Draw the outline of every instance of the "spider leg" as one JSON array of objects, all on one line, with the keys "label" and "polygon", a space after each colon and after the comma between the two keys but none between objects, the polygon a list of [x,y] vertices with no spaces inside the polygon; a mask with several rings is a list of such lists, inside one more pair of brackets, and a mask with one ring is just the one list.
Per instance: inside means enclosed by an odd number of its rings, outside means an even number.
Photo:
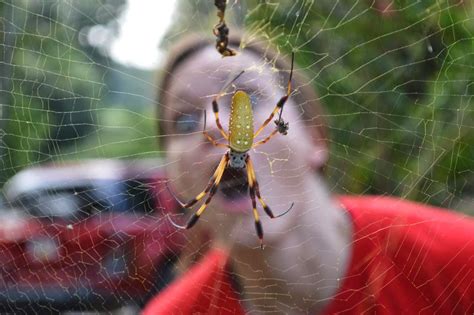
[{"label": "spider leg", "polygon": [[223,95],[225,90],[236,80],[245,72],[241,71],[235,78],[226,85],[225,86],[214,98],[212,102],[212,106],[213,110],[215,116],[216,124],[223,137],[228,141],[229,137],[227,133],[223,128],[220,122],[219,115],[219,110],[218,99]]},{"label": "spider leg", "polygon": [[215,116],[216,124],[223,137],[224,137],[227,141],[229,137],[225,130],[223,128],[220,122],[219,116],[219,112],[217,100],[219,96],[215,98],[214,98],[212,102],[213,110]]},{"label": "spider leg", "polygon": [[250,157],[247,157],[247,172],[249,188],[249,192],[251,199],[252,203],[253,213],[255,221],[255,225],[256,231],[260,241],[260,246],[263,251],[263,229],[256,206],[255,189],[253,177],[251,172],[252,172]]},{"label": "spider leg", "polygon": [[[195,225],[201,215],[207,207],[214,195],[222,178],[222,176],[226,168],[229,157],[228,153],[226,153],[220,163],[214,175],[215,179],[209,189],[209,194],[206,200],[194,214],[187,221],[186,225],[182,226],[177,224],[173,222],[168,215],[168,218],[172,224],[176,227],[180,229],[189,229]],[[205,195],[205,191],[204,191],[196,197],[196,201],[192,200],[190,203],[194,204]]]},{"label": "spider leg", "polygon": [[207,194],[215,183],[221,169],[225,167],[228,161],[229,157],[227,152],[222,158],[216,169],[214,173],[210,179],[206,188],[193,199],[186,203],[184,203],[177,198],[177,197],[169,187],[167,182],[166,181],[166,186],[168,190],[174,198],[180,205],[183,208],[189,208],[193,206]]},{"label": "spider leg", "polygon": [[[290,74],[287,86],[287,93],[279,100],[274,109],[270,115],[264,122],[259,129],[255,132],[254,137],[255,138],[270,122],[273,118],[280,110],[283,111],[283,107],[286,102],[288,99],[291,93],[291,81],[293,73],[294,57],[294,53],[292,53],[292,57]],[[279,119],[276,121],[277,127],[281,125],[283,121],[280,113]],[[286,130],[281,130],[284,131],[280,133],[284,133],[287,131],[287,127],[286,126]]]},{"label": "spider leg", "polygon": [[[254,169],[253,164],[250,159],[247,163],[248,172],[250,175],[252,179],[253,184],[256,195],[264,210],[267,215],[271,218],[278,218],[284,215],[290,211],[294,205],[294,201],[287,210],[280,214],[276,216],[273,213],[269,206],[265,203],[260,194],[259,185],[257,180],[256,177]],[[250,183],[249,186],[250,188]]]},{"label": "spider leg", "polygon": [[269,136],[264,139],[253,144],[252,148],[255,148],[263,144],[264,144],[270,140],[274,135],[278,133],[278,129],[275,129]]},{"label": "spider leg", "polygon": [[222,144],[223,143],[218,143],[206,130],[206,117],[207,113],[205,109],[204,112],[204,120],[203,133],[212,144],[217,147],[221,147],[228,148],[228,145]]}]

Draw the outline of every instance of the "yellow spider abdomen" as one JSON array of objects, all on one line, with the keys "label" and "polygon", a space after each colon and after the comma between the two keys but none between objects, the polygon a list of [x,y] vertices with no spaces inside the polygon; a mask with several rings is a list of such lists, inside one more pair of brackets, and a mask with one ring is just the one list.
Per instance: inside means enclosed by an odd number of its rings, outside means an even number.
[{"label": "yellow spider abdomen", "polygon": [[231,110],[229,124],[229,145],[231,149],[237,152],[245,152],[249,151],[253,144],[254,131],[253,124],[253,115],[251,103],[249,95],[243,91],[237,91],[233,96],[231,103]]}]

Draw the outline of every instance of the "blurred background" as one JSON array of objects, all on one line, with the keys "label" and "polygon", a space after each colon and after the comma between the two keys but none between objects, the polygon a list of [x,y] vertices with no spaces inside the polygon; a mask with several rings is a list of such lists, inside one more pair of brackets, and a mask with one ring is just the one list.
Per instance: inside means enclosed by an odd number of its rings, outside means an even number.
[{"label": "blurred background", "polygon": [[[232,1],[228,2],[227,17],[229,25],[243,29],[248,38],[259,35],[270,38],[282,52],[296,51],[297,62],[307,73],[325,108],[330,129],[331,157],[327,173],[335,191],[343,193],[367,193],[396,195],[432,204],[468,211],[474,193],[473,78],[474,24],[472,1],[441,1],[423,2],[376,0],[356,1]],[[99,157],[136,158],[161,155],[156,126],[156,72],[167,46],[188,30],[199,31],[212,42],[211,28],[216,22],[214,1],[116,1],[96,0],[76,2],[49,1],[2,1],[0,7],[2,18],[1,108],[0,179],[1,184],[24,167],[47,162]]]},{"label": "blurred background", "polygon": [[[381,194],[392,195],[474,214],[474,6],[471,0],[407,1],[373,0],[351,1],[308,0],[286,1],[228,0],[226,16],[230,29],[239,28],[244,31],[244,42],[259,35],[268,38],[285,54],[295,50],[297,65],[306,72],[324,107],[328,121],[331,155],[326,172],[333,192],[343,194]],[[157,74],[168,47],[187,31],[198,31],[213,43],[212,27],[217,21],[214,1],[91,0],[85,1],[53,0],[2,0],[0,4],[1,19],[0,28],[0,187],[19,172],[34,167],[88,159],[158,160],[164,155],[157,130]]]}]

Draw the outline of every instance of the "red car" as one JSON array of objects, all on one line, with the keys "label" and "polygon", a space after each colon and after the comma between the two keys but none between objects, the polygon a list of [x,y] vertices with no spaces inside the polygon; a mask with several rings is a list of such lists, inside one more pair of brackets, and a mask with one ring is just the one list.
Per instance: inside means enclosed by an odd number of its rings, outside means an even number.
[{"label": "red car", "polygon": [[177,209],[176,203],[165,187],[165,179],[158,161],[139,161],[129,162],[113,160],[100,160],[81,163],[32,167],[18,173],[4,186],[4,193],[7,204],[16,211],[5,211],[0,217],[0,312],[16,312],[20,310],[107,310],[131,303],[140,305],[165,285],[171,275],[171,266],[184,241],[183,235],[173,227],[165,217],[166,213]]}]

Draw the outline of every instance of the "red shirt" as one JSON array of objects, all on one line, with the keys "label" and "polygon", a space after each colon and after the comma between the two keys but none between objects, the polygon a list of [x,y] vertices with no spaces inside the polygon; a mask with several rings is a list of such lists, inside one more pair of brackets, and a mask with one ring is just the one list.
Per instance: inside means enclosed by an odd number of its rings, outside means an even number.
[{"label": "red shirt", "polygon": [[[395,198],[370,196],[368,197],[340,197],[341,204],[351,216],[354,230],[351,262],[339,290],[327,307],[324,314],[434,314],[474,314],[474,220],[469,217],[432,207]],[[144,314],[245,314],[239,302],[238,293],[233,289],[229,275],[226,271],[227,253],[221,250],[212,250],[204,259],[150,302],[144,310]]]}]

